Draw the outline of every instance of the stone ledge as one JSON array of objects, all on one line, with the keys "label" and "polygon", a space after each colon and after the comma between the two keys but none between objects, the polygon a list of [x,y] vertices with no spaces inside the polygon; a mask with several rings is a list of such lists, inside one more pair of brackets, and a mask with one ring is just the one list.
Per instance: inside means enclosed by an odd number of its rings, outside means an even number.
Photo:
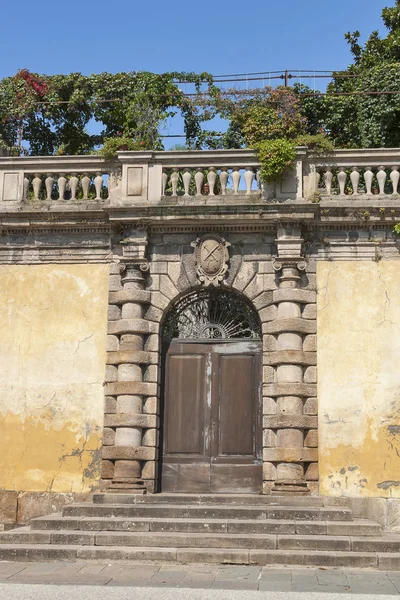
[{"label": "stone ledge", "polygon": [[264,365],[268,365],[291,364],[298,365],[313,366],[317,364],[317,356],[315,352],[306,352],[291,350],[282,350],[274,352],[269,352],[264,353],[263,362]]},{"label": "stone ledge", "polygon": [[117,334],[126,334],[133,333],[144,334],[157,333],[159,327],[158,323],[149,322],[144,319],[121,319],[117,321],[108,321],[108,335]]},{"label": "stone ledge", "polygon": [[138,447],[134,448],[129,446],[104,446],[102,449],[102,455],[103,459],[114,460],[155,460],[157,457],[157,453],[155,448],[151,447]]},{"label": "stone ledge", "polygon": [[263,448],[263,460],[269,462],[282,462],[313,462],[318,460],[318,449],[312,448]]},{"label": "stone ledge", "polygon": [[289,332],[292,333],[298,333],[306,335],[316,333],[316,321],[299,318],[289,318],[285,319],[278,319],[274,321],[263,323],[262,328],[264,334],[276,334]]},{"label": "stone ledge", "polygon": [[157,427],[157,423],[158,419],[155,415],[139,414],[123,414],[119,413],[117,414],[106,414],[104,418],[104,427],[130,427],[149,428],[153,428]]},{"label": "stone ledge", "polygon": [[314,429],[318,427],[318,419],[316,416],[304,415],[283,415],[263,416],[263,427],[269,429],[288,429],[292,428],[297,429]]},{"label": "stone ledge", "polygon": [[302,289],[290,288],[285,289],[280,289],[273,291],[273,303],[288,302],[295,302],[307,304],[312,304],[316,302],[316,292]]},{"label": "stone ledge", "polygon": [[317,396],[317,388],[316,384],[292,383],[274,383],[272,384],[265,384],[263,387],[263,395],[271,397],[286,396],[313,397]]},{"label": "stone ledge", "polygon": [[148,304],[151,300],[151,292],[143,290],[134,290],[125,289],[109,293],[109,304],[122,304],[131,302],[136,303],[143,303]]},{"label": "stone ledge", "polygon": [[132,364],[158,364],[158,353],[152,352],[137,351],[121,350],[122,351],[108,352],[107,357],[107,365]]},{"label": "stone ledge", "polygon": [[[140,382],[115,382],[106,384],[105,389],[105,395],[133,395],[156,396],[157,394],[157,384],[152,383]],[[316,395],[314,394],[307,394],[310,395]]]}]

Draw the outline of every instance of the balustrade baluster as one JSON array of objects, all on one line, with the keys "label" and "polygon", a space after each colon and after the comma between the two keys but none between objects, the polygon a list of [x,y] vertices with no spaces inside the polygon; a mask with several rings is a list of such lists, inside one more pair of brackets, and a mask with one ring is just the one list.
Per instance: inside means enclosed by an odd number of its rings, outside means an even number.
[{"label": "balustrade baluster", "polygon": [[101,200],[101,193],[103,185],[103,181],[102,174],[101,172],[96,172],[96,175],[94,179],[95,190],[96,192],[96,196],[95,200]]},{"label": "balustrade baluster", "polygon": [[366,192],[367,196],[372,194],[372,190],[373,174],[372,170],[368,167],[365,171],[364,174],[364,179],[366,186]]},{"label": "balustrade baluster", "polygon": [[320,172],[316,170],[315,174],[316,190],[314,191],[318,192],[321,179],[321,174]]},{"label": "balustrade baluster", "polygon": [[81,182],[83,193],[83,198],[84,200],[88,200],[88,196],[89,192],[91,179],[88,174],[89,173],[84,173],[82,177]]},{"label": "balustrade baluster", "polygon": [[231,174],[233,183],[234,193],[236,196],[238,193],[238,191],[241,178],[241,175],[239,171],[239,168],[235,167],[234,167]]},{"label": "balustrade baluster", "polygon": [[28,199],[28,194],[29,190],[30,180],[29,176],[25,174],[24,176],[23,185],[23,201],[27,201]]},{"label": "balustrade baluster", "polygon": [[333,175],[331,167],[327,167],[325,172],[324,175],[324,181],[327,195],[331,196],[332,189],[332,185]]},{"label": "balustrade baluster", "polygon": [[166,189],[168,181],[168,175],[164,170],[162,173],[162,196],[165,196],[166,192]]},{"label": "balustrade baluster", "polygon": [[229,175],[226,167],[222,167],[222,168],[219,175],[221,188],[221,195],[226,195],[226,190],[227,184],[229,177]]},{"label": "balustrade baluster", "polygon": [[385,192],[385,185],[387,177],[386,171],[384,166],[379,166],[377,177],[379,188],[379,194],[384,196]]},{"label": "balustrade baluster", "polygon": [[201,168],[197,168],[196,170],[195,177],[196,191],[196,195],[202,195],[202,188],[204,179],[204,175]]},{"label": "balustrade baluster", "polygon": [[249,195],[251,194],[251,190],[254,177],[254,172],[252,168],[250,167],[246,167],[246,170],[244,176],[246,187],[246,194]]},{"label": "balustrade baluster", "polygon": [[58,182],[58,191],[59,195],[58,200],[61,201],[65,200],[65,192],[67,180],[64,173],[60,173],[58,177],[57,184]]},{"label": "balustrade baluster", "polygon": [[393,166],[390,174],[390,178],[392,183],[393,189],[393,194],[398,194],[398,186],[399,182],[400,174],[398,171],[399,167],[397,166]]},{"label": "balustrade baluster", "polygon": [[360,177],[360,174],[358,170],[358,167],[352,167],[352,171],[350,175],[351,182],[353,191],[353,195],[358,195],[359,192],[358,189]]},{"label": "balustrade baluster", "polygon": [[77,189],[79,181],[79,180],[76,173],[72,173],[69,182],[71,193],[71,201],[75,201],[76,199]]},{"label": "balustrade baluster", "polygon": [[42,177],[40,173],[35,173],[34,176],[32,183],[34,194],[34,198],[35,200],[39,200],[39,195],[41,190],[42,184]]},{"label": "balustrade baluster", "polygon": [[214,167],[209,167],[208,173],[207,176],[207,180],[209,187],[209,195],[211,196],[215,195],[214,191],[217,177]]},{"label": "balustrade baluster", "polygon": [[47,199],[46,197],[47,202],[52,200],[52,194],[54,183],[54,177],[52,173],[48,173],[45,180],[45,184]]},{"label": "balustrade baluster", "polygon": [[191,177],[192,177],[190,168],[185,168],[182,176],[184,187],[184,196],[189,198],[190,194],[190,189]]},{"label": "balustrade baluster", "polygon": [[345,187],[347,179],[347,175],[344,167],[341,167],[337,176],[338,181],[339,185],[339,189],[340,195],[344,195],[345,193]]},{"label": "balustrade baluster", "polygon": [[177,196],[178,194],[177,190],[178,190],[179,173],[179,169],[175,167],[174,167],[171,174],[170,179],[171,184],[172,188],[172,196]]}]

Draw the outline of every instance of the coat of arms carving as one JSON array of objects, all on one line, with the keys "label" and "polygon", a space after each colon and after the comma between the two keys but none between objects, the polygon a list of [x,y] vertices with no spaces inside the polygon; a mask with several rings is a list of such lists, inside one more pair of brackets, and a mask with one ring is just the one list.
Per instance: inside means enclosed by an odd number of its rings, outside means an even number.
[{"label": "coat of arms carving", "polygon": [[196,272],[200,280],[206,287],[210,285],[218,286],[223,279],[228,269],[229,255],[228,248],[231,244],[219,236],[210,234],[197,239],[192,245],[195,249],[195,253]]}]

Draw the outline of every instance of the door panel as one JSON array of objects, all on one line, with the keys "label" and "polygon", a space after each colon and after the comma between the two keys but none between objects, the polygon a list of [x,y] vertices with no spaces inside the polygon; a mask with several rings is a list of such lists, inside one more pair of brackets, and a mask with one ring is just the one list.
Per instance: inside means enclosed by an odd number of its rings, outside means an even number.
[{"label": "door panel", "polygon": [[225,341],[220,343],[172,342],[167,353],[165,365],[166,377],[163,416],[163,452],[161,468],[162,491],[216,493],[259,493],[262,484],[261,435],[261,344],[256,342]]},{"label": "door panel", "polygon": [[218,433],[218,456],[230,455],[243,456],[255,456],[254,430],[255,418],[254,412],[253,389],[254,381],[253,368],[254,356],[223,355],[219,357],[219,398]]}]

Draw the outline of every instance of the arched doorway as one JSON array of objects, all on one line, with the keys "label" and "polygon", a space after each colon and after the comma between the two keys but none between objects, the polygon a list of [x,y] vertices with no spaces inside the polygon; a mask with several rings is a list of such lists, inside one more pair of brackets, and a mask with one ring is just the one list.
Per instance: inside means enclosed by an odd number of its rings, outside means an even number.
[{"label": "arched doorway", "polygon": [[163,492],[231,493],[259,493],[262,485],[262,427],[261,328],[257,313],[247,299],[237,293],[224,289],[209,288],[191,292],[175,304],[167,315],[162,330],[164,346],[164,361],[162,428],[161,487]]}]

